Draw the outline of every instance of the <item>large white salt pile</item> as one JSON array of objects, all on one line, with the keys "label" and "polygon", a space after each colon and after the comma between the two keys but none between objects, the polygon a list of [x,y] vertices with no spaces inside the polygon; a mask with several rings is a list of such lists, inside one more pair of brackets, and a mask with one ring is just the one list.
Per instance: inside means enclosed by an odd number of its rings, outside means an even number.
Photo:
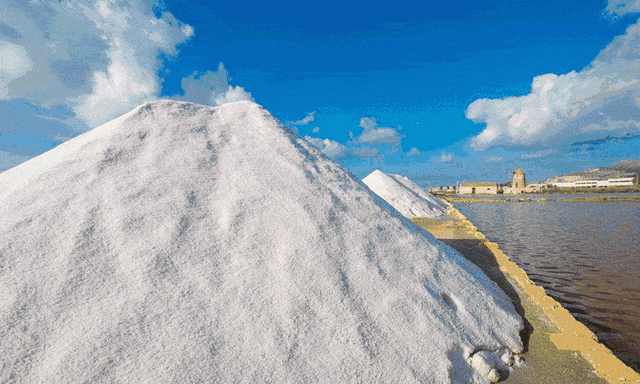
[{"label": "large white salt pile", "polygon": [[399,175],[389,175],[379,170],[375,170],[362,180],[372,191],[390,204],[404,216],[408,218],[423,217],[434,218],[439,216],[446,212],[447,206],[446,204],[422,189],[407,178]]},{"label": "large white salt pile", "polygon": [[522,349],[519,331],[523,325],[507,296],[476,267],[404,219],[341,168],[278,123],[258,105],[244,101],[213,108],[174,101],[159,101],[147,104],[0,175],[0,382],[21,383],[211,383],[333,383],[380,382],[409,383],[484,382],[507,371],[500,358]]}]

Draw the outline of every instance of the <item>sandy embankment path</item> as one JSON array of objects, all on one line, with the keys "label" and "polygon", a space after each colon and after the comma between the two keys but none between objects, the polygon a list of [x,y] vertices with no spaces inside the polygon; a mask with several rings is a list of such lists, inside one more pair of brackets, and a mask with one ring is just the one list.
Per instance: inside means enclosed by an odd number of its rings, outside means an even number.
[{"label": "sandy embankment path", "polygon": [[464,256],[483,270],[512,299],[517,310],[525,321],[526,328],[522,334],[525,350],[523,355],[527,365],[517,368],[505,382],[510,383],[564,383],[568,384],[613,383],[640,383],[640,376],[614,356],[611,351],[597,341],[596,336],[582,324],[577,321],[556,301],[547,295],[542,287],[535,285],[521,268],[514,263],[499,249],[498,244],[488,241],[482,233],[458,210],[451,206],[445,219],[418,218],[413,221],[442,241],[457,250]]}]

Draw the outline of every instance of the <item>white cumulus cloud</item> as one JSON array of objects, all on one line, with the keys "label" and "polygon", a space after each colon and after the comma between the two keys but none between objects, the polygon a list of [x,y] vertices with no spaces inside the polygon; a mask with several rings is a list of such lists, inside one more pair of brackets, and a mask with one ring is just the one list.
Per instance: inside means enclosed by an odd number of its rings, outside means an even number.
[{"label": "white cumulus cloud", "polygon": [[490,163],[500,163],[504,161],[504,158],[500,156],[497,156],[493,155],[495,156],[490,156],[486,158],[485,157],[485,162]]},{"label": "white cumulus cloud", "polygon": [[420,152],[418,148],[414,147],[412,147],[408,153],[409,157],[410,156],[420,155]]},{"label": "white cumulus cloud", "polygon": [[[478,123],[486,124],[485,129],[470,142],[475,150],[485,150],[495,147],[513,147],[572,141],[582,137],[596,137],[600,135],[613,133],[620,134],[636,133],[640,131],[637,123],[640,110],[640,21],[628,28],[625,34],[617,37],[585,68],[579,72],[573,71],[564,75],[546,74],[534,78],[530,93],[523,96],[500,99],[479,99],[470,104],[466,111],[466,117]],[[638,6],[638,2],[626,2],[626,8],[628,13]]]},{"label": "white cumulus cloud", "polygon": [[193,35],[193,29],[177,20],[167,11],[156,17],[152,8],[160,3],[147,0],[102,0],[18,1],[0,0],[0,7],[3,11],[3,27],[0,32],[6,42],[2,44],[3,54],[9,45],[23,47],[20,55],[15,56],[19,62],[13,79],[8,84],[3,70],[1,87],[4,98],[23,98],[46,107],[62,103],[70,106],[77,116],[90,128],[105,122],[145,101],[156,99],[161,89],[158,72],[162,65],[159,55],[163,53],[170,56],[177,53],[177,46]]},{"label": "white cumulus cloud", "polygon": [[[0,112],[0,147],[7,164],[40,154],[58,144],[130,110],[141,103],[160,98],[162,80],[158,74],[163,65],[162,58],[177,55],[179,45],[187,41],[195,33],[192,27],[179,21],[170,12],[165,12],[161,0],[0,0]],[[218,89],[212,102],[216,104],[251,97],[242,88],[229,86],[225,73],[224,87]]]},{"label": "white cumulus cloud", "polygon": [[323,139],[305,136],[305,140],[320,150],[328,157],[334,160],[337,160],[345,157],[349,155],[349,148],[338,142],[328,139]]},{"label": "white cumulus cloud", "polygon": [[628,13],[636,13],[640,12],[640,0],[609,0],[606,9],[607,13],[613,16],[621,16]]},{"label": "white cumulus cloud", "polygon": [[177,54],[176,46],[193,35],[193,29],[189,26],[180,24],[170,13],[165,13],[158,19],[141,4],[132,1],[127,3],[112,1],[99,1],[91,6],[80,6],[88,18],[94,22],[108,48],[106,53],[109,63],[105,70],[94,72],[92,76],[92,92],[81,96],[75,111],[91,125],[97,125],[145,101],[155,99],[159,93],[161,88],[157,73],[162,64],[157,55],[161,52],[171,55]]},{"label": "white cumulus cloud", "polygon": [[379,156],[379,150],[376,148],[369,147],[363,146],[365,147],[359,147],[351,148],[351,154],[356,157],[363,159],[375,158]]},{"label": "white cumulus cloud", "polygon": [[226,103],[238,101],[243,100],[247,100],[254,101],[253,97],[251,96],[250,92],[245,91],[243,87],[237,86],[233,86],[229,85],[226,90],[227,91],[222,93],[215,98],[215,105],[221,105]]},{"label": "white cumulus cloud", "polygon": [[365,131],[373,129],[376,125],[377,123],[375,119],[370,117],[362,117],[359,123],[359,126],[365,130]]},{"label": "white cumulus cloud", "polygon": [[32,70],[33,64],[26,50],[23,46],[11,43],[7,41],[0,41],[0,99],[9,99],[9,85],[11,81],[20,77]]},{"label": "white cumulus cloud", "polygon": [[392,128],[385,128],[377,127],[377,123],[375,119],[368,117],[362,117],[359,124],[363,131],[356,139],[357,144],[358,143],[374,145],[388,145],[386,144],[397,146],[402,138],[396,129]]},{"label": "white cumulus cloud", "polygon": [[379,149],[367,146],[357,147],[348,147],[336,141],[328,139],[324,139],[313,137],[306,135],[305,140],[315,147],[322,151],[326,156],[334,160],[338,160],[346,158],[351,158],[356,157],[362,159],[377,158],[380,154]]},{"label": "white cumulus cloud", "polygon": [[[287,122],[287,125],[291,125],[302,126],[306,125],[314,121],[315,117],[316,111],[310,112],[307,116],[300,120],[295,121]],[[315,126],[314,130],[317,128]]]},{"label": "white cumulus cloud", "polygon": [[441,156],[435,161],[440,162],[447,163],[453,161],[455,157],[454,154],[450,153],[442,152]]},{"label": "white cumulus cloud", "polygon": [[182,79],[181,83],[184,93],[183,95],[174,95],[172,99],[192,102],[205,105],[221,105],[230,102],[242,100],[254,100],[250,93],[246,91],[240,86],[233,86],[229,84],[229,76],[228,72],[224,67],[223,63],[219,63],[217,71],[207,71],[201,74],[194,72],[189,76]]},{"label": "white cumulus cloud", "polygon": [[363,132],[358,138],[358,142],[368,144],[376,145],[380,145],[389,144],[396,145],[400,142],[401,138],[396,129],[392,128],[375,128],[367,132]]},{"label": "white cumulus cloud", "polygon": [[546,150],[541,150],[533,152],[524,153],[520,155],[521,160],[522,159],[535,159],[547,157],[556,153],[557,151],[554,149],[544,149]]}]

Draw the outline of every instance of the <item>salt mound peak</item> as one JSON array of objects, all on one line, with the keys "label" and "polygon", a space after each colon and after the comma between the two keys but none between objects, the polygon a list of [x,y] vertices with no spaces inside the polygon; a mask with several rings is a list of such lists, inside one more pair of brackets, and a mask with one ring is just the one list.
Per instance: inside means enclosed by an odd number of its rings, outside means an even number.
[{"label": "salt mound peak", "polygon": [[258,105],[245,101],[210,107],[175,101],[158,101],[147,104],[0,175],[0,367],[0,382],[263,382],[296,383],[392,382],[413,383],[484,382],[504,376],[509,369],[499,358],[522,350],[519,332],[523,325],[508,297],[475,266],[401,216],[351,175],[283,126]]},{"label": "salt mound peak", "polygon": [[362,180],[372,191],[390,204],[404,216],[410,219],[420,217],[434,218],[442,215],[447,210],[447,205],[429,193],[425,191],[407,178],[400,175],[389,175],[379,170],[375,170]]}]

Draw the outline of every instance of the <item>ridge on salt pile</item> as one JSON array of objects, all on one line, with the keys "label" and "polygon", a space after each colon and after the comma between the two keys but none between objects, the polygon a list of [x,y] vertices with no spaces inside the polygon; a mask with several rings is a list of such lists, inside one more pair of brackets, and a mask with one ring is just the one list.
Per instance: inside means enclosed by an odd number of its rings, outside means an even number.
[{"label": "ridge on salt pile", "polygon": [[386,201],[403,215],[409,219],[419,217],[435,218],[442,215],[447,210],[447,205],[429,193],[422,189],[407,178],[399,175],[389,175],[379,170],[375,170],[362,180],[372,191]]},{"label": "ridge on salt pile", "polygon": [[401,216],[348,173],[276,121],[257,104],[243,101],[212,108],[183,102],[157,101],[143,105],[0,175],[0,368],[0,382],[283,382],[404,382],[485,382],[507,375],[510,353],[523,350],[519,334],[523,324],[506,295],[476,267]]}]

